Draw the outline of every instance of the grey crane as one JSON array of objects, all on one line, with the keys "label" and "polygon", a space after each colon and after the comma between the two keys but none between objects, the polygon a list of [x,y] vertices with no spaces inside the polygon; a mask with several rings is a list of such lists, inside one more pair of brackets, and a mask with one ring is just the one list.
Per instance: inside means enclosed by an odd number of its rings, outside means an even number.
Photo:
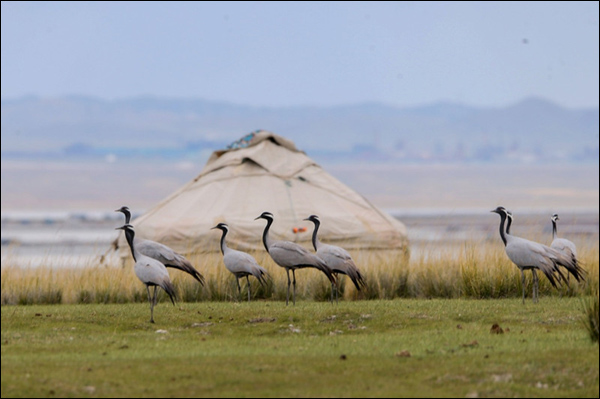
[{"label": "grey crane", "polygon": [[[567,285],[571,275],[574,275],[577,281],[583,281],[586,272],[580,265],[576,257],[576,252],[573,257],[571,252],[567,250],[562,250],[563,245],[569,245],[560,241],[555,245],[551,245],[552,248],[558,251],[561,257],[557,265],[564,267],[567,271]],[[506,234],[510,234],[510,230],[513,219],[513,215],[510,211],[505,209],[507,216]],[[574,248],[576,245],[565,239],[566,242],[571,243]],[[554,214],[553,217],[556,216],[556,220],[558,220],[558,215]],[[553,238],[555,235],[555,230],[553,233]],[[572,259],[572,262],[568,261]],[[555,223],[553,219],[553,223]]]},{"label": "grey crane", "polygon": [[[510,231],[513,220],[513,215],[511,211],[505,209],[506,217],[507,215],[506,234],[509,235]],[[538,293],[536,290],[537,286],[536,285],[538,278],[537,273],[535,268],[531,268],[532,274],[534,278],[534,288],[533,297],[536,298]]]},{"label": "grey crane", "polygon": [[331,282],[332,284],[336,284],[335,278],[325,262],[305,248],[296,243],[288,241],[272,241],[269,235],[269,231],[274,219],[273,214],[269,212],[264,212],[254,220],[265,219],[267,223],[263,233],[263,243],[267,251],[275,263],[282,267],[286,270],[288,282],[287,287],[286,305],[289,305],[289,297],[291,280],[289,272],[292,271],[293,279],[293,302],[295,306],[296,284],[295,270],[303,268],[315,268],[323,272]]},{"label": "grey crane", "polygon": [[[189,274],[203,286],[205,280],[202,274],[196,270],[186,258],[169,247],[163,244],[150,240],[138,238],[135,238],[135,244],[139,252],[162,263],[168,268],[174,268]],[[125,216],[125,225],[129,224],[131,219],[131,212],[127,206],[124,206],[119,209],[115,210],[115,212],[122,212]]]},{"label": "grey crane", "polygon": [[[506,217],[507,215],[506,234],[509,235],[510,231],[513,220],[513,215],[510,211],[505,209]],[[534,290],[533,295],[535,299],[536,301],[538,296],[537,288],[537,284],[538,278],[537,273],[535,268],[531,269],[534,280]]]},{"label": "grey crane", "polygon": [[241,297],[241,289],[239,281],[240,278],[246,277],[248,293],[248,301],[250,302],[251,296],[249,275],[253,275],[263,287],[266,282],[265,277],[266,275],[268,278],[268,272],[262,267],[261,267],[253,257],[247,253],[229,248],[226,243],[225,238],[229,230],[228,225],[224,223],[220,223],[211,229],[220,229],[222,233],[220,244],[225,266],[236,278],[239,296]]},{"label": "grey crane", "polygon": [[524,270],[531,270],[533,274],[533,298],[534,302],[538,302],[538,295],[539,281],[536,270],[539,270],[544,273],[554,287],[557,288],[557,283],[560,284],[560,278],[564,280],[564,276],[558,266],[562,264],[562,258],[560,254],[553,249],[542,244],[511,235],[506,233],[504,227],[508,211],[503,207],[498,207],[490,212],[498,213],[501,218],[499,230],[501,238],[505,246],[505,251],[510,260],[520,269],[522,280],[522,302],[525,303],[525,279]]},{"label": "grey crane", "polygon": [[[148,297],[150,304],[151,315],[150,322],[154,324],[153,309],[157,302],[157,287],[161,287],[169,296],[174,306],[175,304],[175,291],[170,279],[168,272],[164,264],[139,252],[135,245],[134,237],[136,236],[132,225],[127,224],[116,229],[124,230],[124,232],[128,243],[130,247],[133,258],[135,262],[134,269],[136,275],[140,280],[146,286]],[[150,286],[154,287],[153,297],[150,294]]]},{"label": "grey crane", "polygon": [[[356,265],[350,254],[344,249],[338,246],[322,243],[318,238],[318,231],[321,223],[317,215],[310,215],[306,220],[314,223],[314,228],[312,236],[312,243],[318,257],[322,259],[332,271],[337,280],[337,273],[345,274],[350,277],[355,286],[359,291],[366,285],[364,276]],[[335,289],[336,303],[338,299],[338,291],[336,285]],[[332,295],[333,297],[334,286],[332,282]]]},{"label": "grey crane", "polygon": [[[585,272],[581,267],[577,257],[577,252],[576,247],[574,243],[564,238],[559,238],[557,235],[557,223],[555,223],[559,220],[558,214],[553,214],[551,218],[552,223],[553,227],[552,232],[552,236],[553,240],[550,247],[556,250],[572,261],[579,274],[583,275]],[[571,273],[567,274],[567,283],[569,282],[569,278]]]}]

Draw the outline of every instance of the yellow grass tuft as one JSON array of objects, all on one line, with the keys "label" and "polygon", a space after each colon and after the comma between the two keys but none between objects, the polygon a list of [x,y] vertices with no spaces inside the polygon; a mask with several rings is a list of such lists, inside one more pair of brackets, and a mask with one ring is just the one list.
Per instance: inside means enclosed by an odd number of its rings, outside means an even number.
[{"label": "yellow grass tuft", "polygon": [[[366,287],[358,292],[348,277],[340,275],[339,284],[340,300],[387,299],[402,297],[431,298],[494,298],[521,297],[521,280],[519,270],[507,257],[502,246],[495,241],[466,241],[453,248],[442,249],[431,245],[411,255],[402,251],[356,251],[351,253],[356,263],[366,276]],[[82,267],[11,267],[11,258],[3,259],[1,275],[1,304],[102,303],[142,302],[147,300],[146,291],[133,272],[133,262],[129,258],[124,262],[113,259],[102,265],[94,258],[80,260]],[[196,254],[188,258],[206,278],[206,285],[202,287],[188,275],[173,269],[169,269],[179,300],[185,302],[208,301],[247,301],[246,281],[241,279],[242,294],[239,298],[234,277],[223,266],[221,253],[212,252]],[[588,271],[586,283],[578,284],[571,279],[571,286],[555,290],[544,277],[540,276],[540,295],[591,295],[598,292],[598,241],[589,241],[580,246],[579,253],[582,265]],[[251,253],[272,277],[264,288],[254,278],[250,278],[253,299],[285,301],[288,280],[285,270],[274,263],[264,250]],[[331,294],[330,283],[322,273],[313,269],[297,270],[297,300],[328,301]],[[531,272],[526,272],[526,296],[531,299]],[[165,295],[160,295],[161,300],[169,300]]]}]

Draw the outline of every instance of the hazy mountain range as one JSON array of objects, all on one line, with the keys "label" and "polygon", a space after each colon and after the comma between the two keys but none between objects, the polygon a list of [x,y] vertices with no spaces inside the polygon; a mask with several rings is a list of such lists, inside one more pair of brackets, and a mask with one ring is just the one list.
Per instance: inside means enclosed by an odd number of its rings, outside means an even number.
[{"label": "hazy mountain range", "polygon": [[538,98],[531,98],[505,108],[479,108],[450,103],[440,103],[418,107],[402,108],[373,103],[331,107],[300,107],[278,108],[255,107],[193,99],[177,99],[144,97],[110,101],[87,97],[71,96],[51,99],[32,97],[1,101],[1,159],[115,159],[125,157],[136,160],[155,158],[180,160],[197,159],[257,129],[269,130],[293,140],[298,147],[320,162],[379,162],[386,163],[447,162],[534,163],[556,161],[571,163],[599,163],[599,109],[568,109]]}]

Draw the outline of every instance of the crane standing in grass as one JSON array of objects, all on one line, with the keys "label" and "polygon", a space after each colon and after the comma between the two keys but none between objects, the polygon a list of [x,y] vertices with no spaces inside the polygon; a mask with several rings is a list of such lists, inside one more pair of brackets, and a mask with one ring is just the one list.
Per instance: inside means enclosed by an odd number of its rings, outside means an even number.
[{"label": "crane standing in grass", "polygon": [[228,225],[224,223],[220,223],[211,229],[220,229],[222,233],[220,244],[223,257],[223,261],[226,267],[236,278],[239,296],[241,297],[241,289],[239,281],[239,278],[246,277],[247,281],[248,297],[248,301],[250,302],[251,296],[249,275],[253,275],[263,287],[266,282],[265,276],[268,276],[267,271],[259,265],[255,259],[250,255],[244,252],[229,248],[226,243],[225,238],[229,230]]},{"label": "crane standing in grass", "polygon": [[[577,252],[575,244],[567,239],[557,237],[557,223],[555,223],[559,220],[558,214],[554,214],[551,218],[552,223],[553,227],[552,232],[552,236],[553,240],[550,246],[554,249],[561,253],[569,259],[571,259],[574,264],[576,269],[581,273],[583,273],[583,269],[581,267],[577,257]],[[567,276],[567,284],[569,283],[570,273]]]},{"label": "crane standing in grass", "polygon": [[[534,283],[533,288],[532,296],[534,299],[534,301],[537,301],[539,292],[538,291],[538,281],[539,281],[536,269],[535,268],[531,268]],[[507,215],[506,234],[510,235],[511,226],[513,222],[513,215],[510,211],[505,209],[506,217]]]},{"label": "crane standing in grass", "polygon": [[[312,236],[312,243],[318,257],[322,259],[332,271],[336,279],[338,273],[344,274],[350,277],[355,286],[359,291],[366,285],[364,277],[356,265],[350,254],[344,249],[337,246],[321,243],[318,237],[318,232],[320,225],[320,221],[317,215],[312,215],[303,220],[314,222],[314,228]],[[338,300],[338,290],[336,285],[335,291],[336,303]],[[334,290],[334,285],[332,282],[332,297]]]},{"label": "crane standing in grass", "polygon": [[[164,264],[139,252],[135,246],[134,237],[136,236],[132,225],[127,224],[116,229],[124,230],[125,235],[135,262],[134,269],[136,275],[146,286],[148,297],[150,303],[151,315],[150,322],[154,324],[153,309],[157,302],[157,287],[161,287],[169,296],[174,306],[175,291],[166,268]],[[150,286],[154,287],[153,297],[150,294]]]},{"label": "crane standing in grass", "polygon": [[254,220],[265,219],[267,223],[263,233],[263,243],[267,251],[275,263],[282,267],[286,270],[288,281],[287,288],[286,305],[288,305],[291,282],[289,272],[292,271],[293,279],[293,302],[295,306],[296,284],[295,270],[302,268],[315,268],[323,272],[331,282],[332,284],[336,284],[336,280],[331,271],[324,261],[317,256],[311,253],[305,248],[295,243],[288,241],[272,241],[269,235],[269,230],[273,221],[273,214],[269,212],[264,212]]},{"label": "crane standing in grass", "polygon": [[[167,267],[177,269],[189,274],[202,285],[204,285],[204,278],[201,273],[197,271],[187,259],[166,245],[153,241],[139,238],[135,238],[135,243],[136,247],[140,253],[157,260]],[[122,212],[125,216],[125,224],[129,225],[131,218],[131,212],[127,206],[124,206],[119,209],[115,210],[115,212]]]},{"label": "crane standing in grass", "polygon": [[539,281],[536,270],[539,270],[544,273],[552,285],[557,289],[557,281],[560,285],[560,279],[564,280],[564,276],[560,270],[559,265],[572,269],[573,265],[570,263],[565,264],[563,257],[555,250],[544,245],[518,237],[507,234],[504,227],[508,212],[504,207],[497,207],[493,212],[499,214],[501,218],[499,231],[502,240],[505,246],[506,253],[509,258],[520,270],[522,278],[522,297],[523,305],[525,302],[525,279],[524,270],[532,270],[534,287],[533,288],[533,298],[534,302],[538,302],[538,297]]}]

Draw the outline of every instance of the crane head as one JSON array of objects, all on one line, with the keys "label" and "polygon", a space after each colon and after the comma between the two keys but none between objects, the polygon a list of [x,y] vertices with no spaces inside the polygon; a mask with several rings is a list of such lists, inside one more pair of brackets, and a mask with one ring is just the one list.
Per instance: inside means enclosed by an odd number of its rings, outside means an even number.
[{"label": "crane head", "polygon": [[269,212],[263,212],[261,215],[254,219],[256,220],[261,218],[264,219],[273,221],[273,214]]},{"label": "crane head", "polygon": [[500,215],[505,214],[505,216],[508,212],[505,207],[500,206],[495,209],[489,212],[491,212],[496,213]]},{"label": "crane head", "polygon": [[217,225],[211,228],[212,229],[219,229],[223,231],[228,231],[228,225],[224,223],[218,223]]},{"label": "crane head", "polygon": [[131,213],[128,207],[126,206],[122,206],[122,207],[114,211],[116,212],[120,212],[124,214],[125,216],[126,221],[124,222],[128,225],[131,219]]}]

